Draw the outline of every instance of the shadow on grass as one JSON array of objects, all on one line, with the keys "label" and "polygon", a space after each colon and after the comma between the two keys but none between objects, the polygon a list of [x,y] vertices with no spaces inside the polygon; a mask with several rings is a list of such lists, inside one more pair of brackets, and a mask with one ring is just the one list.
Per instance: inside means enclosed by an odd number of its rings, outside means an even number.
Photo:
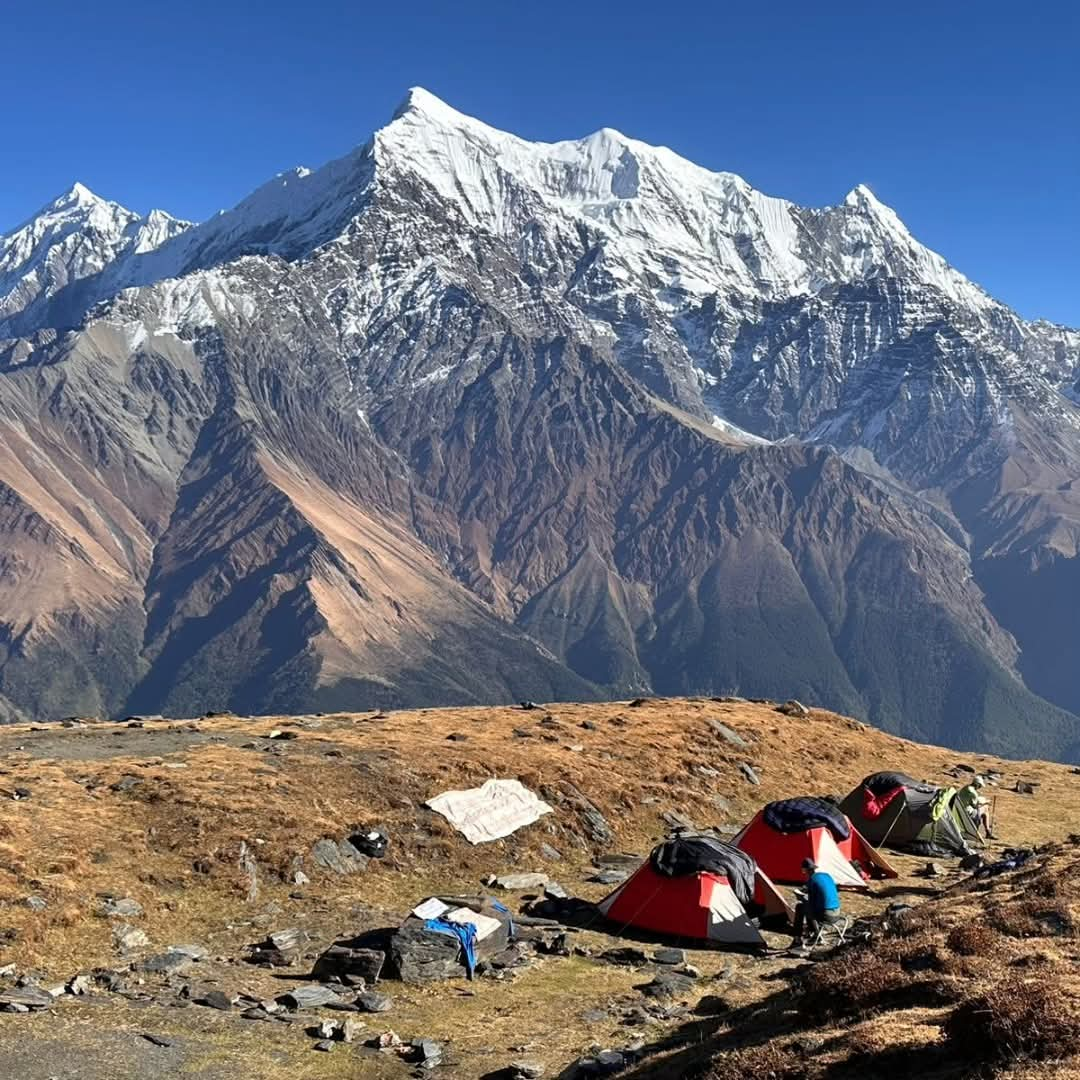
[{"label": "shadow on grass", "polygon": [[909,885],[892,885],[873,892],[874,899],[887,899],[905,896],[937,896],[942,890],[933,886]]}]

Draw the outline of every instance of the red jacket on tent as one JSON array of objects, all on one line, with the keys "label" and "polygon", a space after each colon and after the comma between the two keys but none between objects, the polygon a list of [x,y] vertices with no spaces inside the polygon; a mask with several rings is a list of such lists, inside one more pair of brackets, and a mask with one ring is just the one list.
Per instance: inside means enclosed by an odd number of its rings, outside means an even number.
[{"label": "red jacket on tent", "polygon": [[892,801],[904,791],[903,786],[898,786],[878,796],[869,788],[863,787],[863,809],[866,817],[872,819],[878,818]]}]

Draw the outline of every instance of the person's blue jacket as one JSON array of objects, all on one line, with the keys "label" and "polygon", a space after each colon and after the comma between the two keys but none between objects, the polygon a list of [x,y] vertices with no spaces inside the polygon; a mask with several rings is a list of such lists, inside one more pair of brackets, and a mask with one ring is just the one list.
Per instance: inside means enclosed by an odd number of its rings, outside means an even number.
[{"label": "person's blue jacket", "polygon": [[840,900],[837,888],[833,878],[826,872],[818,870],[808,879],[807,890],[808,899],[812,911],[816,917],[822,917],[826,912],[839,910],[840,906]]}]

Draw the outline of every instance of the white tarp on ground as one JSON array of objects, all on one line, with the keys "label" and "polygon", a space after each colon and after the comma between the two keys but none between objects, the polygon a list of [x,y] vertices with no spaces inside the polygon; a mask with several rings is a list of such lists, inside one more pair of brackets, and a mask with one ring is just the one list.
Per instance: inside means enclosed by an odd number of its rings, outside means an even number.
[{"label": "white tarp on ground", "polygon": [[446,818],[455,829],[462,833],[469,842],[475,844],[492,841],[504,837],[552,812],[552,808],[517,780],[501,780],[491,779],[478,788],[459,791],[448,791],[429,800],[426,805]]}]

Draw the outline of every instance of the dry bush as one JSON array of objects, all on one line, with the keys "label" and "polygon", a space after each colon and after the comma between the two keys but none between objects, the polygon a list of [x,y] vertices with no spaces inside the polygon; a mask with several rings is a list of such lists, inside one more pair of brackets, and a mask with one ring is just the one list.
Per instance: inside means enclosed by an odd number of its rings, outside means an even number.
[{"label": "dry bush", "polygon": [[1076,897],[1080,890],[1077,886],[1075,875],[1068,872],[1059,871],[1054,873],[1044,873],[1031,880],[1026,889],[1027,894],[1032,897],[1049,898],[1057,898]]},{"label": "dry bush", "polygon": [[804,1010],[819,1017],[864,1015],[912,981],[895,963],[877,961],[854,954],[845,954],[814,967],[803,980]]},{"label": "dry bush", "polygon": [[718,1056],[705,1076],[706,1080],[810,1080],[821,1075],[822,1070],[796,1050],[773,1043],[768,1043],[761,1046],[732,1051]]},{"label": "dry bush", "polygon": [[1067,988],[1064,979],[1053,982],[1040,980],[1018,983],[1006,982],[964,1003],[948,1017],[943,1032],[952,1050],[972,1059],[1006,1061],[1026,1057],[1038,1060],[1067,1058],[1080,1053],[1080,1001]]},{"label": "dry bush", "polygon": [[941,970],[942,974],[955,979],[968,980],[983,980],[984,984],[993,980],[1000,967],[1000,958],[976,956],[952,955],[946,957]]},{"label": "dry bush", "polygon": [[885,941],[877,950],[852,950],[817,965],[804,976],[800,984],[803,1012],[819,1018],[863,1018],[878,1011],[953,1004],[963,996],[962,984],[948,975],[950,957],[928,933],[922,933],[916,938]]},{"label": "dry bush", "polygon": [[1065,936],[1071,937],[1077,935],[1077,924],[1070,907],[1065,901],[1058,899],[1027,898],[993,908],[987,913],[990,925],[1009,937],[1018,938]]},{"label": "dry bush", "polygon": [[980,956],[985,957],[991,956],[998,952],[1003,944],[1001,934],[983,923],[968,923],[954,927],[947,935],[946,944],[953,952],[966,957]]}]

